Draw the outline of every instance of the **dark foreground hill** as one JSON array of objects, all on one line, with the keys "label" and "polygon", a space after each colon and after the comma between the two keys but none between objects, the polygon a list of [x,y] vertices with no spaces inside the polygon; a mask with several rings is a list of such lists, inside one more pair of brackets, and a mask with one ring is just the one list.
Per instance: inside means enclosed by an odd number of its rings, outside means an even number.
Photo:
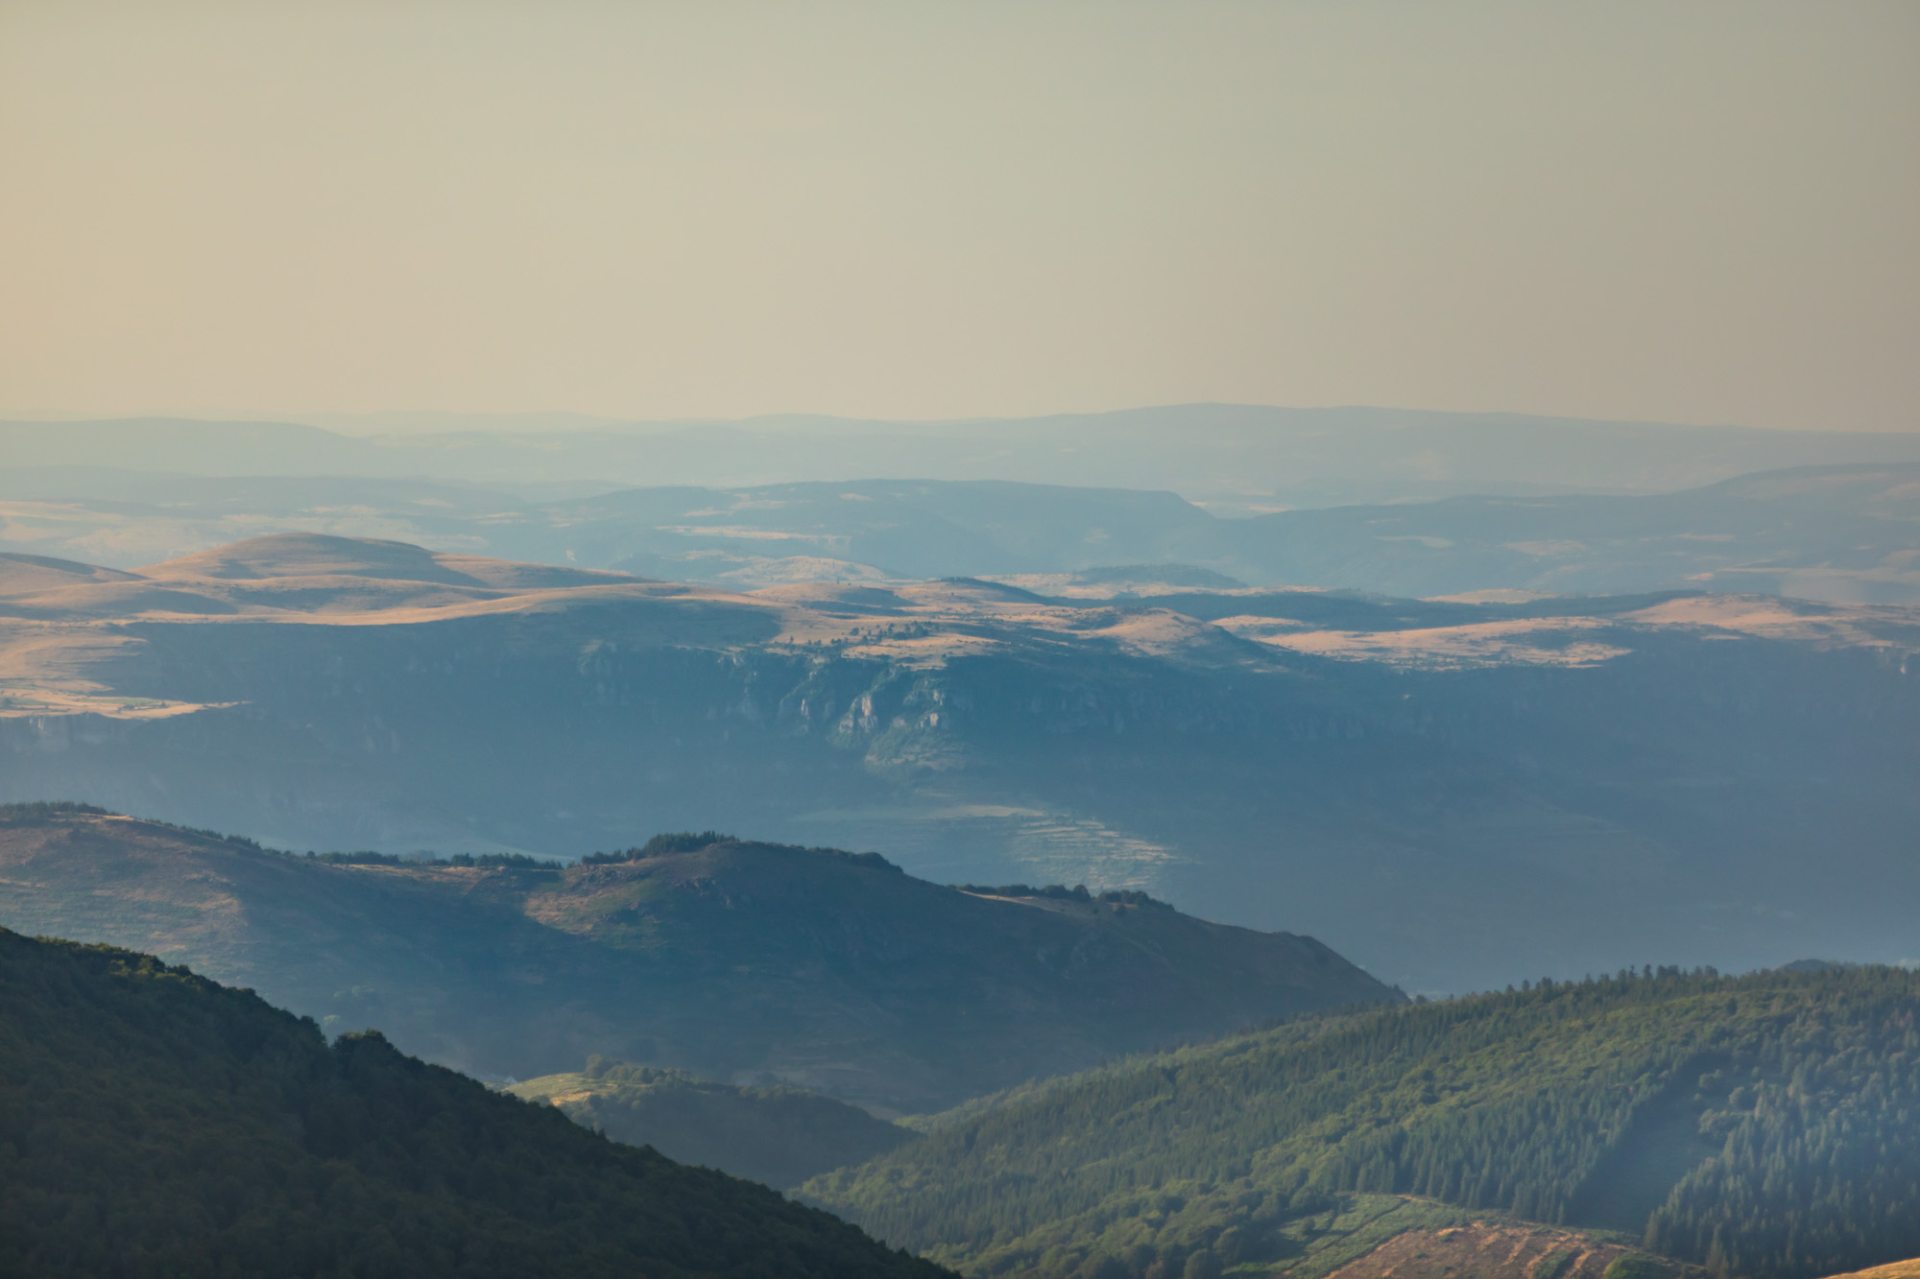
[{"label": "dark foreground hill", "polygon": [[[813,1180],[801,1192],[885,1237],[983,1275],[1067,1276],[1111,1260],[1105,1274],[1144,1276],[1155,1265],[1272,1262],[1277,1273],[1305,1275],[1321,1242],[1353,1235],[1349,1217],[1379,1215],[1372,1196],[1398,1196],[1566,1226],[1620,1230],[1629,1241],[1730,1277],[1801,1279],[1920,1253],[1920,973],[1885,967],[1728,978],[1673,973],[1632,976],[1320,1018],[1023,1089],[955,1111],[920,1140],[866,1165]],[[1460,1223],[1417,1211],[1398,1214],[1408,1229]]]},{"label": "dark foreground hill", "polygon": [[743,1087],[696,1079],[684,1072],[594,1060],[582,1071],[544,1076],[514,1085],[507,1090],[522,1099],[550,1104],[585,1126],[626,1144],[650,1146],[678,1162],[714,1168],[776,1187],[790,1187],[820,1173],[865,1161],[915,1138],[912,1130],[876,1117],[857,1107],[800,1089]]},{"label": "dark foreground hill", "polygon": [[142,954],[0,933],[0,1272],[12,1276],[336,1276],[363,1275],[750,1277],[933,1279],[939,1268],[884,1248],[843,1223],[758,1186],[608,1141],[569,1123],[557,1112],[493,1093],[477,1082],[401,1055],[376,1034],[349,1036],[329,1045],[315,1025]]},{"label": "dark foreground hill", "polygon": [[1101,898],[1061,891],[966,892],[913,879],[878,856],[758,844],[713,835],[671,838],[587,864],[342,863],[264,851],[241,842],[94,812],[31,806],[0,810],[0,926],[148,950],[344,1030],[377,1026],[405,1050],[484,1076],[526,1077],[576,1069],[591,1054],[682,1069],[731,1083],[789,1083],[890,1110],[928,1110],[1040,1076],[1306,1012],[1399,996],[1312,938],[1208,924],[1134,893]]}]

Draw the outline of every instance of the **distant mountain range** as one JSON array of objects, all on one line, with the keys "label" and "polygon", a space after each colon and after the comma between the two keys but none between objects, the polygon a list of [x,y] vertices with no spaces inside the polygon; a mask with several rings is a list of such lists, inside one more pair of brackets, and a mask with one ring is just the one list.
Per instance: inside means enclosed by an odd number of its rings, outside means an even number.
[{"label": "distant mountain range", "polygon": [[531,1279],[648,1275],[668,1279],[761,1279],[774,1274],[826,1279],[935,1279],[947,1271],[878,1245],[855,1229],[765,1188],[595,1137],[549,1109],[502,1096],[474,1081],[399,1054],[379,1035],[346,1036],[330,1044],[312,1024],[145,955],[34,939],[0,930],[0,1272],[16,1277],[110,1275],[147,1279],[192,1275],[446,1275]]},{"label": "distant mountain range", "polygon": [[[1514,1229],[1491,1256],[1475,1257],[1482,1239],[1447,1237],[1489,1213],[1587,1230],[1731,1277],[1804,1279],[1920,1252],[1920,973],[1865,968],[1733,978],[1652,970],[1432,1004],[1336,1014],[1041,1083],[924,1121],[924,1137],[860,1166],[815,1178],[800,1193],[891,1239],[978,1275],[1284,1274],[1294,1278],[1445,1274],[1431,1260],[1453,1260],[1455,1275],[1673,1275],[1677,1268],[1622,1261],[1615,1270],[1594,1241]],[[1422,1231],[1403,1249],[1388,1243],[1407,1229]],[[1531,1244],[1532,1265],[1510,1265]]]},{"label": "distant mountain range", "polygon": [[401,543],[284,534],[129,572],[43,558],[0,559],[0,799],[80,799],[294,847],[572,855],[631,843],[640,831],[725,827],[789,843],[881,848],[913,872],[949,882],[1073,884],[1148,891],[1212,919],[1313,932],[1387,979],[1423,991],[1481,988],[1533,969],[1570,977],[1648,958],[1746,967],[1816,954],[1856,960],[1904,960],[1920,884],[1910,847],[1920,808],[1912,776],[1920,703],[1907,672],[1920,638],[1920,614],[1905,608],[1812,605],[1762,597],[1672,594],[1472,604],[1164,585],[1137,599],[980,581],[780,586],[747,593],[427,551]]},{"label": "distant mountain range", "polygon": [[11,468],[102,465],[189,475],[410,477],[510,486],[589,485],[593,491],[645,485],[738,486],[879,479],[1022,480],[1046,484],[1166,490],[1239,509],[1380,502],[1477,494],[1655,493],[1708,484],[1753,471],[1822,464],[1920,463],[1920,435],[1787,431],[1363,407],[1315,408],[1190,404],[1042,417],[931,422],[874,421],[791,415],[732,421],[623,422],[585,418],[444,415],[406,430],[347,435],[293,422],[236,422],[162,418],[0,423],[0,455]]},{"label": "distant mountain range", "polygon": [[417,542],[451,553],[481,554],[749,588],[795,581],[880,582],[950,576],[1000,577],[1045,588],[1144,594],[1176,585],[1333,587],[1417,597],[1480,592],[1586,594],[1681,588],[1772,593],[1844,603],[1920,602],[1920,461],[1754,473],[1699,488],[1649,495],[1467,496],[1250,514],[1202,508],[1171,492],[986,481],[848,480],[742,488],[650,487],[535,499],[493,488],[418,479],[291,477],[215,478],[74,466],[0,471],[0,550],[128,568],[288,529]]},{"label": "distant mountain range", "polygon": [[967,893],[915,880],[878,857],[689,836],[572,867],[315,860],[107,814],[30,808],[0,811],[0,925],[26,932],[139,947],[317,1019],[332,1032],[379,1027],[403,1050],[495,1079],[576,1070],[593,1053],[751,1085],[796,1084],[894,1112],[932,1109],[1033,1077],[1088,1066],[1113,1056],[1336,1006],[1400,997],[1311,938],[1211,925],[1145,899],[1017,889]]}]

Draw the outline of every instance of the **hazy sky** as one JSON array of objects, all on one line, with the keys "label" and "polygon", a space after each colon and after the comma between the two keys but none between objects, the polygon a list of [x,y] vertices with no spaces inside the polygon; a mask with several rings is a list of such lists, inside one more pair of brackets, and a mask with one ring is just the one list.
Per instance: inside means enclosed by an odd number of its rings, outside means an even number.
[{"label": "hazy sky", "polygon": [[1876,429],[1920,428],[1920,3],[1117,3],[439,3],[0,0],[0,412],[239,414],[424,409],[726,416],[785,410],[923,417],[1026,413],[1195,400],[1382,404]]}]

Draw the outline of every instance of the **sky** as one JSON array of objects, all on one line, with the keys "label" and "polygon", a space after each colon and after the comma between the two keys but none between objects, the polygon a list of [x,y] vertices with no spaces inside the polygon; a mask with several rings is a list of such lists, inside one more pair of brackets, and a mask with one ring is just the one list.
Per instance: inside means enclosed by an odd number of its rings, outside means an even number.
[{"label": "sky", "polygon": [[804,412],[907,418],[1006,416],[1194,401],[1388,405],[1839,429],[1920,430],[1920,3],[1645,3],[1161,3],[703,3],[0,0],[0,413],[77,415],[564,411],[643,419]]}]

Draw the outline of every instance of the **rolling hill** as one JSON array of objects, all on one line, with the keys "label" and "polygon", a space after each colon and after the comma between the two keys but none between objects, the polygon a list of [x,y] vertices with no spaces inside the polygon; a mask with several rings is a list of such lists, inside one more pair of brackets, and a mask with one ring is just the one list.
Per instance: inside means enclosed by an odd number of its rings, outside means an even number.
[{"label": "rolling hill", "polygon": [[1920,803],[1910,780],[1920,704],[1906,671],[1920,640],[1915,611],[1711,595],[1653,595],[1485,604],[1382,599],[1330,592],[1184,589],[1146,599],[1067,598],[970,578],[884,586],[796,584],[745,592],[423,550],[389,542],[282,534],[105,580],[81,565],[0,587],[0,800],[81,799],[195,826],[241,831],[275,846],[576,856],[653,830],[739,828],[790,844],[880,848],[914,873],[948,882],[1074,884],[1148,892],[1211,918],[1267,929],[1304,927],[1389,979],[1431,992],[1497,985],[1547,955],[1555,977],[1608,969],[1677,943],[1680,962],[1759,966],[1810,954],[1889,961],[1907,958],[1920,874],[1909,854]]},{"label": "rolling hill", "polygon": [[1566,1227],[1609,1229],[1651,1251],[1702,1265],[1715,1276],[1797,1279],[1914,1254],[1920,1234],[1920,973],[1867,967],[1729,978],[1664,970],[1319,1018],[1029,1086],[928,1121],[923,1139],[860,1166],[815,1178],[801,1193],[890,1239],[979,1274],[1068,1275],[1114,1260],[1127,1275],[1203,1253],[1251,1272],[1317,1277],[1360,1244],[1384,1244],[1404,1229],[1450,1229],[1489,1211]]},{"label": "rolling hill", "polygon": [[1026,1079],[1268,1020],[1398,995],[1310,938],[1208,924],[1136,895],[1102,898],[1062,891],[963,892],[913,879],[879,857],[742,842],[714,835],[660,839],[643,848],[568,867],[508,858],[508,864],[408,863],[392,858],[331,860],[268,852],[246,843],[90,811],[34,807],[0,811],[0,926],[140,948],[262,995],[335,1031],[377,1026],[404,1050],[487,1077],[530,1077],[575,1069],[594,1053],[752,1086],[785,1083],[896,1111],[931,1109]]},{"label": "rolling hill", "polygon": [[845,1224],[761,1187],[598,1138],[549,1109],[499,1095],[474,1081],[404,1056],[374,1033],[327,1041],[313,1024],[143,954],[31,939],[0,930],[0,1239],[0,1271],[17,1277],[110,1274],[140,1279],[190,1275],[454,1274],[476,1276],[698,1276],[934,1279],[940,1269],[878,1245]]}]

